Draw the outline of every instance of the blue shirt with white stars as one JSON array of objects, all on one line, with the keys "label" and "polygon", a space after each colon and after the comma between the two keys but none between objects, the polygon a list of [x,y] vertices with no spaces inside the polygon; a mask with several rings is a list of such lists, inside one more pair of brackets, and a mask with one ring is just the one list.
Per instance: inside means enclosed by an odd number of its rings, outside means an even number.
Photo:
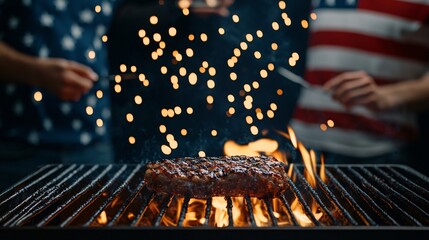
[{"label": "blue shirt with white stars", "polygon": [[[113,0],[87,0],[83,1],[61,0],[0,0],[0,40],[17,50],[30,55],[47,58],[48,57],[63,58],[76,61],[91,67],[100,76],[108,76],[108,68],[107,47],[101,39],[108,29],[117,2]],[[37,87],[1,82],[0,87],[0,140],[27,142],[36,145],[46,144],[66,146],[80,146],[106,140],[109,136],[110,114],[109,83],[108,78],[102,78],[95,83],[93,88],[77,102],[71,101],[62,101],[52,94],[44,89]],[[42,92],[42,100],[36,101],[34,97],[35,92]],[[87,112],[86,108],[93,108],[93,113]]]}]

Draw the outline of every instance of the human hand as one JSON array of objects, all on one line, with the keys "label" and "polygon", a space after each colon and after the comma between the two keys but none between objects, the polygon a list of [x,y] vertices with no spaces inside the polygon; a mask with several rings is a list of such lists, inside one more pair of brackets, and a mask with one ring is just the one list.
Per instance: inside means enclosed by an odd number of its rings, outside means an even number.
[{"label": "human hand", "polygon": [[324,84],[323,88],[332,93],[332,98],[340,102],[347,110],[354,106],[361,105],[373,111],[378,112],[387,110],[393,108],[393,102],[392,98],[389,94],[388,88],[377,85],[372,77],[364,71],[356,71],[352,72],[344,72],[331,79]]},{"label": "human hand", "polygon": [[91,68],[76,62],[64,59],[56,58],[42,58],[37,61],[36,67],[39,73],[37,85],[46,89],[64,101],[77,101],[93,87],[94,82],[98,80],[98,76]]}]

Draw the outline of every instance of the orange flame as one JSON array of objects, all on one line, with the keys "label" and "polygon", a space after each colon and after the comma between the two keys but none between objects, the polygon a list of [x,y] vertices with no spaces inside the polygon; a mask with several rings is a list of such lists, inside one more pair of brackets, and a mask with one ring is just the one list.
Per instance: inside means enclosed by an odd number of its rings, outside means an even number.
[{"label": "orange flame", "polygon": [[[253,216],[254,221],[257,226],[270,226],[274,223],[269,213],[267,203],[272,206],[273,214],[279,226],[288,225],[293,225],[288,216],[288,209],[279,198],[270,199],[267,201],[255,198],[231,197],[232,209],[232,219],[234,227],[242,227],[251,226],[250,216]],[[210,212],[206,213],[208,201],[204,199],[189,199],[187,210],[182,223],[186,227],[201,226],[206,224],[210,226],[221,227],[228,227],[230,223],[230,216],[228,213],[228,203],[225,197],[213,197],[211,200]],[[229,156],[236,155],[245,155],[249,156],[270,155],[281,161],[288,163],[286,157],[286,153],[278,149],[279,143],[273,139],[263,138],[247,144],[241,145],[231,140],[227,141],[224,145],[224,153]],[[294,147],[300,152],[303,163],[304,171],[304,176],[308,182],[313,188],[317,188],[317,181],[316,177],[317,171],[317,158],[316,153],[312,150],[307,150],[303,144],[298,141],[295,134],[291,128],[288,128],[288,133],[278,132],[281,135],[290,140]],[[185,199],[177,196],[171,199],[167,210],[160,223],[163,226],[177,226]],[[313,226],[313,222],[307,215],[303,209],[302,204],[297,198],[292,198],[290,206],[295,218],[300,226]],[[149,225],[154,224],[144,219],[152,219],[157,216],[160,212],[161,201],[165,200],[153,198],[139,224],[140,225]],[[309,206],[311,211],[317,220],[323,216],[316,202],[312,199],[305,199]],[[325,182],[326,176],[324,165],[324,159],[321,155],[321,165],[319,171],[320,178]],[[294,163],[290,163],[287,174],[294,182],[296,177],[293,171],[294,167]]]},{"label": "orange flame", "polygon": [[[278,149],[279,143],[273,139],[263,138],[244,145],[240,145],[231,140],[227,141],[224,145],[224,153],[229,156],[236,155],[258,156],[259,155],[270,155],[283,162],[288,163],[285,152]],[[302,143],[298,141],[295,133],[292,128],[288,127],[288,133],[278,131],[277,133],[290,140],[293,146],[300,152],[304,168],[304,176],[309,183],[314,188],[318,187],[316,178],[317,170],[317,157],[314,150],[308,150]],[[253,210],[256,222],[258,226],[264,226],[268,224],[269,220],[264,202],[260,200],[251,198],[251,201],[254,209]],[[302,209],[301,204],[296,197],[291,204],[291,208],[298,222],[302,226],[312,226],[313,222],[308,217]],[[288,219],[283,219],[285,214],[280,214],[282,203],[277,199],[272,199],[274,215],[277,218],[279,225],[290,224]],[[318,211],[318,205],[313,201],[310,202],[311,210],[317,220],[322,217],[323,213]],[[322,155],[320,170],[320,176],[323,181],[326,179],[324,165],[324,160]],[[288,177],[293,178],[293,164],[289,164]],[[215,205],[216,211],[226,211],[224,207],[218,209]]]}]

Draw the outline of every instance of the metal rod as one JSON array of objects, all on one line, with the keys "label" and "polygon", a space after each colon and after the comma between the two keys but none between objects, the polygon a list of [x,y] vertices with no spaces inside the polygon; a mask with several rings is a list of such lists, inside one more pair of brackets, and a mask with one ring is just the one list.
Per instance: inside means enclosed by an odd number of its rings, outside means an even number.
[{"label": "metal rod", "polygon": [[227,202],[227,211],[229,220],[229,224],[228,227],[232,227],[234,226],[233,217],[233,212],[232,210],[233,206],[232,202],[231,197],[225,197],[225,198]]},{"label": "metal rod", "polygon": [[256,227],[256,223],[253,211],[253,207],[252,206],[250,197],[247,195],[246,194],[245,199],[246,204],[249,214],[249,218],[250,222],[253,227]]},{"label": "metal rod", "polygon": [[140,181],[138,185],[135,189],[135,190],[130,193],[127,198],[124,202],[121,207],[117,212],[107,224],[107,226],[112,226],[117,223],[117,222],[131,203],[137,198],[138,194],[142,191],[145,184],[145,182],[144,181]]},{"label": "metal rod", "polygon": [[350,205],[353,209],[367,225],[372,225],[372,226],[376,225],[376,223],[361,207],[355,200],[348,192],[329,171],[327,167],[325,171],[325,172],[329,179],[329,180],[340,193],[343,198],[350,203]]},{"label": "metal rod", "polygon": [[289,220],[294,226],[298,226],[299,225],[291,208],[291,207],[287,201],[284,195],[281,195],[281,199],[283,203],[286,207],[288,211],[288,214]]},{"label": "metal rod", "polygon": [[144,194],[143,197],[143,202],[140,208],[139,212],[137,212],[134,219],[131,224],[131,226],[137,226],[138,224],[141,220],[143,216],[143,214],[148,206],[149,202],[150,204],[151,199],[155,197],[155,195],[152,191],[150,194]]},{"label": "metal rod", "polygon": [[[4,225],[13,225],[18,226],[22,224],[26,221],[34,216],[38,212],[42,210],[48,206],[53,202],[59,200],[64,193],[64,189],[60,186],[65,182],[70,179],[83,169],[83,165],[76,169],[61,180],[62,175],[58,176],[45,185],[50,187],[44,190],[46,191],[41,191],[39,195],[30,203],[16,215]],[[56,193],[56,196],[52,196]],[[57,183],[54,185],[55,181]],[[56,192],[61,191],[58,193]]]},{"label": "metal rod", "polygon": [[109,203],[111,203],[114,198],[118,196],[118,195],[125,187],[129,185],[129,183],[131,180],[141,168],[141,165],[137,165],[133,170],[128,176],[123,183],[121,183],[119,187],[111,194],[108,197],[103,203],[99,205],[98,209],[94,213],[87,221],[88,222],[81,224],[84,226],[88,226],[93,222],[96,220],[96,219],[101,213]]},{"label": "metal rod", "polygon": [[321,225],[320,223],[315,217],[312,213],[310,207],[306,203],[297,187],[295,185],[290,178],[286,178],[287,181],[293,192],[295,196],[299,201],[300,205],[303,207],[304,211],[307,216],[316,226],[320,226]]},{"label": "metal rod", "polygon": [[335,196],[329,189],[328,187],[321,179],[316,173],[315,176],[318,186],[323,190],[327,197],[329,197],[331,201],[333,201],[340,211],[338,212],[343,216],[353,225],[358,225],[358,223],[349,213],[342,205]]},{"label": "metal rod", "polygon": [[394,174],[395,174],[396,177],[400,178],[401,182],[411,188],[413,191],[418,192],[427,199],[429,199],[429,191],[426,189],[415,183],[408,178],[403,175],[393,168],[388,168],[388,170]]},{"label": "metal rod", "polygon": [[[8,221],[11,222],[15,219],[31,210],[31,208],[36,204],[39,199],[43,197],[46,191],[53,183],[52,179],[51,181],[30,195],[25,198],[24,200],[20,200],[18,204],[17,204],[10,210],[6,213],[0,216],[0,223],[8,217],[14,214],[14,217]],[[64,175],[68,173],[75,168],[76,165],[72,165],[67,168],[54,179],[54,181],[60,179]],[[43,179],[52,174],[53,172],[57,171],[60,166],[51,170],[36,181]],[[2,202],[3,203],[10,201],[14,198],[18,198],[18,194],[10,197]],[[29,188],[23,188],[21,193],[27,190]],[[30,183],[31,185],[36,183]]]},{"label": "metal rod", "polygon": [[374,167],[371,169],[373,169],[384,178],[391,187],[407,195],[414,200],[412,201],[414,202],[418,202],[423,205],[425,205],[425,209],[429,209],[429,201],[424,198],[423,197],[412,190],[407,186],[403,185],[403,184],[392,177],[384,171],[378,167]]},{"label": "metal rod", "polygon": [[[35,172],[28,176],[0,194],[0,207],[5,204],[12,199],[21,194],[22,194],[27,191],[33,186],[44,179],[50,176],[55,172],[62,168],[64,166],[61,164],[57,165],[47,165],[42,167]],[[47,168],[51,167],[54,166],[54,168],[50,170],[46,173],[41,176],[37,179],[24,186],[23,188],[15,189],[18,186],[24,183],[30,179],[36,176],[47,169]]]},{"label": "metal rod", "polygon": [[[396,202],[398,201],[406,204],[412,208],[415,208],[416,212],[413,213],[418,214],[422,219],[429,219],[429,215],[425,211],[408,199],[396,191],[392,188],[391,188],[376,176],[366,169],[361,167],[359,167],[362,173],[366,175],[370,179],[377,184],[380,189],[384,190],[387,194],[384,194],[377,188],[371,183],[363,176],[354,169],[351,170],[356,174],[363,178],[362,182],[364,186],[371,190],[371,191],[376,193],[380,195],[380,199],[381,199],[391,206],[395,206],[395,209],[405,215],[408,222],[413,223],[419,226],[423,225],[418,220],[400,207]],[[397,201],[392,201],[391,196],[396,198]],[[388,195],[390,198],[384,197]]]},{"label": "metal rod", "polygon": [[205,218],[204,226],[207,226],[209,223],[210,216],[212,204],[212,198],[210,198],[212,197],[208,198],[206,203]]},{"label": "metal rod", "polygon": [[294,172],[297,177],[300,181],[300,182],[304,184],[306,188],[318,204],[328,217],[332,220],[334,225],[338,225],[338,222],[331,212],[322,201],[318,195],[311,186],[301,173],[299,171],[297,167],[295,165],[294,168]]},{"label": "metal rod", "polygon": [[190,197],[188,196],[186,196],[183,203],[180,214],[178,221],[178,226],[182,226],[189,206]]},{"label": "metal rod", "polygon": [[[109,178],[109,181],[101,188],[96,192],[86,201],[73,213],[63,221],[59,226],[63,227],[67,225],[75,219],[79,214],[82,211],[100,195],[104,192],[106,188],[112,184],[122,173],[127,167],[127,165],[123,165],[120,170],[116,172],[112,178]],[[93,180],[89,186],[92,187],[96,186],[100,179],[104,176],[112,169],[112,165],[108,165],[104,172],[97,177],[97,179]]]},{"label": "metal rod", "polygon": [[363,199],[371,209],[373,209],[375,213],[387,223],[390,224],[398,226],[401,225],[395,220],[380,207],[371,197],[356,184],[339,168],[333,168],[336,172],[349,186],[349,188],[356,192],[358,196],[364,197],[363,198]]},{"label": "metal rod", "polygon": [[272,221],[272,225],[274,226],[278,226],[278,222],[277,219],[274,214],[272,205],[267,198],[264,198],[264,201],[266,205],[269,215]]},{"label": "metal rod", "polygon": [[160,206],[161,206],[160,213],[158,215],[154,224],[154,226],[159,226],[163,217],[167,210],[170,204],[172,199],[173,199],[173,195],[166,195],[163,199],[163,200]]}]

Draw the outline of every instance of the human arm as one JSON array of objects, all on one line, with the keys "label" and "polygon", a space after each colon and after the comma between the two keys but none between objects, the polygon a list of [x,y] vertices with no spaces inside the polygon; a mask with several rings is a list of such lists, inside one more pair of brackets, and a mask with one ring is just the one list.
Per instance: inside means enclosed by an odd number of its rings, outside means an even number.
[{"label": "human arm", "polygon": [[79,100],[81,96],[87,92],[92,88],[93,84],[98,78],[97,74],[88,67],[76,62],[59,58],[39,58],[24,54],[16,50],[4,43],[0,41],[0,82],[8,82],[41,87],[49,91],[61,99],[67,101],[71,100],[75,101]]},{"label": "human arm", "polygon": [[387,111],[400,108],[405,108],[417,111],[425,108],[429,108],[429,73],[419,78],[381,86],[376,84],[373,78],[364,71],[357,71],[353,72],[346,72],[339,75],[326,82],[323,87],[327,90],[331,92],[333,98],[341,103],[347,108],[354,106],[361,105],[373,111],[378,112]]}]

